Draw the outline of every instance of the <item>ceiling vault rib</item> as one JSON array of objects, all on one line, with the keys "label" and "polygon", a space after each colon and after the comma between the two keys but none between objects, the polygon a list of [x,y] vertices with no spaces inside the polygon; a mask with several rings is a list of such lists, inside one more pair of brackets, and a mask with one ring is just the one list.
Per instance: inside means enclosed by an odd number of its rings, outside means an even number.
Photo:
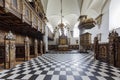
[{"label": "ceiling vault rib", "polygon": [[105,0],[105,1],[102,8],[101,9],[101,15],[104,8],[108,1],[109,0]]},{"label": "ceiling vault rib", "polygon": [[81,2],[80,11],[80,15],[82,11],[83,2],[85,1],[82,0]]}]

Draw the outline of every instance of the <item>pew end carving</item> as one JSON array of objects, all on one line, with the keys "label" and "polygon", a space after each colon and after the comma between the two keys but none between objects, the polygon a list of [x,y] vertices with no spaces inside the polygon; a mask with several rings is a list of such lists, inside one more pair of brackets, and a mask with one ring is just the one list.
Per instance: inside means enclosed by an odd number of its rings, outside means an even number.
[{"label": "pew end carving", "polygon": [[116,31],[111,31],[113,32],[109,33],[109,37],[108,35],[109,39],[108,37],[109,41],[108,43],[99,43],[98,39],[96,36],[94,39],[94,52],[95,56],[94,54],[95,59],[99,60],[104,61],[116,67],[120,67],[120,37]]}]

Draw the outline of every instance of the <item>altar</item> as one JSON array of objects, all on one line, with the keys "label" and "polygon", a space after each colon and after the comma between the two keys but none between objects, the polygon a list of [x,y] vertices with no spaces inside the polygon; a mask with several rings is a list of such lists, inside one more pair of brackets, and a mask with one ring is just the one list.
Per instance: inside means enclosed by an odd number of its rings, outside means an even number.
[{"label": "altar", "polygon": [[69,50],[69,46],[67,45],[58,45],[58,50],[62,51],[60,50],[65,51]]},{"label": "altar", "polygon": [[[57,45],[58,50],[62,50],[62,51],[69,50],[69,40],[68,40],[68,34],[67,34],[69,30],[69,28],[66,27],[66,25],[64,23],[62,23],[62,16],[61,16],[61,23],[58,26],[59,28],[58,28],[59,29],[58,31],[59,31],[59,37],[58,37],[58,45]],[[61,14],[62,15],[62,14]]]},{"label": "altar", "polygon": [[59,39],[58,50],[63,50],[64,51],[69,50],[68,40],[67,36],[63,35],[65,36],[61,35],[63,36],[59,36]]}]

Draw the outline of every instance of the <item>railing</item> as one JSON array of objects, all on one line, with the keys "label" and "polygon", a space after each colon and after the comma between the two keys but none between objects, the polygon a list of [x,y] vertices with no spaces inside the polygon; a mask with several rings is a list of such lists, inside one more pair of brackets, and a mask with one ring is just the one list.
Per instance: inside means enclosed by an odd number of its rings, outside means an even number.
[{"label": "railing", "polygon": [[[36,11],[35,13],[35,9],[31,6],[29,2],[25,0],[0,0],[0,7],[1,7],[5,6],[5,10],[6,12],[10,12],[11,13],[17,17],[22,20],[23,24],[25,22],[26,23],[32,27],[33,28],[38,29],[36,30],[40,31],[42,30],[40,29],[45,30],[41,28],[43,27],[41,26],[43,22],[42,21],[38,14],[37,13]],[[42,32],[44,32],[43,30]]]}]

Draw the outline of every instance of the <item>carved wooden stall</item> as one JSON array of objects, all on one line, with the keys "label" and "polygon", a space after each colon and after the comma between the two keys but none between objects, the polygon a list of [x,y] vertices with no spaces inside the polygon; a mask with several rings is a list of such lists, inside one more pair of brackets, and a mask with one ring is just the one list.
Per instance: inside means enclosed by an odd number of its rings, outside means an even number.
[{"label": "carved wooden stall", "polygon": [[120,67],[120,37],[116,31],[112,31],[109,35],[109,60],[110,64],[114,65],[115,66]]},{"label": "carved wooden stall", "polygon": [[26,37],[24,42],[25,46],[24,48],[25,50],[25,60],[29,60],[30,58],[30,44],[29,46],[30,42],[29,44],[29,39],[30,38]]},{"label": "carved wooden stall", "polygon": [[[35,54],[35,52],[37,57],[38,55],[37,56],[38,50],[37,52],[38,45],[38,41],[42,41],[43,42],[44,29],[45,23],[43,20],[44,18],[45,17],[43,8],[40,0],[32,0],[30,1],[35,1],[35,6],[34,8],[30,3],[29,0],[0,0],[0,61],[2,64],[5,63],[5,67],[8,68],[14,67],[15,63],[14,61],[18,59],[16,58],[22,58],[26,60],[29,60],[29,56],[30,52],[33,54]],[[4,39],[5,35],[10,31],[15,35],[15,41],[13,40]],[[7,48],[10,48],[10,58],[7,58],[6,53],[7,55]],[[28,37],[30,40],[28,42],[24,42],[25,36],[29,36]],[[40,47],[40,51],[42,51],[41,49],[44,49]],[[34,43],[35,38],[37,41]],[[30,46],[32,46],[31,48],[31,52],[30,50]],[[11,52],[15,53],[17,54],[12,54]],[[37,6],[36,8],[36,5],[40,5],[41,6]],[[30,42],[32,42],[31,40],[33,40],[33,43]],[[43,47],[43,44],[39,44],[42,45]],[[9,44],[11,45],[6,45]],[[14,49],[16,50],[11,50]]]},{"label": "carved wooden stall", "polygon": [[43,47],[42,40],[41,40],[39,41],[38,42],[38,54],[39,56],[43,54]]},{"label": "carved wooden stall", "polygon": [[94,38],[94,49],[95,57],[94,55],[95,59],[97,59],[103,61],[105,61],[110,64],[117,67],[120,67],[120,36],[117,35],[119,34],[115,31],[111,31],[113,32],[109,33],[109,42],[107,43],[99,43],[97,37]]},{"label": "carved wooden stall", "polygon": [[94,39],[94,58],[97,59],[98,59],[99,55],[98,57],[99,53],[99,49],[98,45],[99,47],[98,42],[98,38],[96,36]]},{"label": "carved wooden stall", "polygon": [[16,44],[16,61],[24,61],[25,59],[25,45],[23,44]]},{"label": "carved wooden stall", "polygon": [[4,66],[5,57],[4,59],[5,56],[4,54],[5,52],[5,48],[4,44],[0,44],[0,68],[1,66],[3,69]]},{"label": "carved wooden stall", "polygon": [[97,59],[103,61],[108,62],[108,43],[99,43],[98,38],[96,36],[94,39],[94,54],[95,52],[94,56],[96,60]]},{"label": "carved wooden stall", "polygon": [[69,45],[69,50],[78,50],[79,49],[79,45]]},{"label": "carved wooden stall", "polygon": [[11,32],[11,30],[5,37],[5,68],[8,69],[14,67],[15,65],[16,60],[15,59],[15,49],[16,51],[15,42],[15,37]]},{"label": "carved wooden stall", "polygon": [[34,44],[32,42],[30,45],[30,58],[34,58],[35,57],[34,50]]}]

